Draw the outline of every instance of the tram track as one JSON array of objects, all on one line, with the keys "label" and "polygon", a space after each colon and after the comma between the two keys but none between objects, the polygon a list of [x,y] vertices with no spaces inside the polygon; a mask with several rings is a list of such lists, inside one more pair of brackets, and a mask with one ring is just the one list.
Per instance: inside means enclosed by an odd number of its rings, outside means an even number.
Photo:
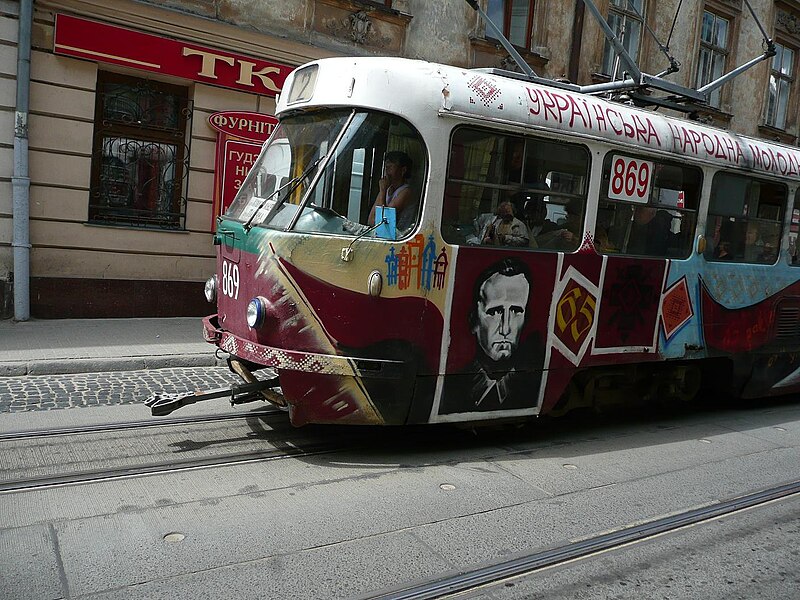
[{"label": "tram track", "polygon": [[[339,452],[351,448],[339,441],[297,435],[297,430],[288,425],[284,411],[267,409],[232,415],[207,415],[100,424],[9,433],[0,437],[0,494],[4,494],[200,469],[304,457]],[[149,430],[150,434],[142,435],[142,430]]]},{"label": "tram track", "polygon": [[32,439],[64,435],[72,435],[88,433],[96,433],[134,429],[143,429],[197,423],[207,423],[242,420],[242,419],[268,417],[279,414],[285,420],[285,411],[276,408],[272,409],[266,408],[245,413],[204,415],[196,415],[188,417],[153,418],[143,420],[112,423],[90,424],[77,426],[59,427],[11,432],[0,434],[0,442],[12,440]]},{"label": "tram track", "polygon": [[361,597],[361,600],[425,600],[463,597],[471,593],[488,590],[516,579],[533,575],[541,571],[585,559],[613,550],[648,540],[743,511],[800,495],[800,481],[795,481],[709,505],[660,518],[645,523],[628,526],[589,538],[469,570],[400,586],[389,590]]},{"label": "tram track", "polygon": [[212,467],[223,467],[255,462],[264,462],[334,453],[343,450],[339,447],[333,447],[328,444],[320,444],[312,447],[288,449],[284,448],[244,453],[238,452],[203,458],[174,459],[167,462],[133,466],[113,469],[104,469],[88,470],[64,475],[24,478],[0,482],[0,494],[29,491],[128,478],[162,474]]}]

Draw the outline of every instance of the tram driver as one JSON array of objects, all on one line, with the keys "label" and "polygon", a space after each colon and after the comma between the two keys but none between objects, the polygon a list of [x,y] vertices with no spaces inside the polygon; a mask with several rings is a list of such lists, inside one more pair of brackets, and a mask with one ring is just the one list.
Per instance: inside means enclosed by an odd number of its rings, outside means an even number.
[{"label": "tram driver", "polygon": [[384,175],[379,181],[379,191],[371,210],[368,219],[368,225],[375,225],[376,206],[383,206],[395,208],[396,213],[396,229],[402,233],[409,229],[415,222],[418,202],[415,198],[409,184],[412,168],[412,161],[407,153],[400,151],[390,151],[385,154],[384,161]]}]

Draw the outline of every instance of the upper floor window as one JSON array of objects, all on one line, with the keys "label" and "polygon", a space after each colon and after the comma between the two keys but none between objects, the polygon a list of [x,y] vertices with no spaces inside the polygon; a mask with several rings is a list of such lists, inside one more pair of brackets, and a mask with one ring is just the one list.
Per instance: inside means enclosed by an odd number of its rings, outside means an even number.
[{"label": "upper floor window", "polygon": [[[607,22],[617,38],[628,53],[635,61],[637,60],[641,37],[642,28],[644,23],[643,14],[644,9],[643,0],[610,0]],[[620,60],[610,42],[606,40],[603,57],[602,72],[616,79],[625,69],[625,65]]]},{"label": "upper floor window", "polygon": [[494,24],[502,31],[504,35],[513,45],[530,49],[533,22],[534,0],[489,0],[487,14]]},{"label": "upper floor window", "polygon": [[[730,21],[712,12],[704,11],[701,33],[700,46],[700,52],[696,77],[696,85],[698,89],[724,75],[728,51]],[[710,94],[709,103],[718,109],[721,104],[721,88],[717,88]]]},{"label": "upper floor window", "polygon": [[775,47],[777,52],[772,61],[769,83],[765,121],[766,125],[780,129],[786,129],[786,124],[790,92],[794,78],[794,50],[777,43]]},{"label": "upper floor window", "polygon": [[787,200],[786,185],[728,173],[718,173],[713,179],[706,229],[707,248],[706,253],[707,260],[752,263],[773,264],[777,261]]},{"label": "upper floor window", "polygon": [[691,252],[702,185],[702,173],[700,169],[679,164],[647,159],[611,152],[605,158],[594,243],[598,252],[669,258],[687,258]]},{"label": "upper floor window", "polygon": [[187,174],[188,150],[186,143],[186,127],[191,114],[186,88],[101,71],[98,80],[89,210],[89,222],[176,229],[184,226],[185,208],[183,181]]},{"label": "upper floor window", "polygon": [[577,250],[582,240],[589,164],[589,154],[583,146],[463,127],[456,130],[452,138],[442,220],[442,235],[448,243],[562,251],[569,252]]}]

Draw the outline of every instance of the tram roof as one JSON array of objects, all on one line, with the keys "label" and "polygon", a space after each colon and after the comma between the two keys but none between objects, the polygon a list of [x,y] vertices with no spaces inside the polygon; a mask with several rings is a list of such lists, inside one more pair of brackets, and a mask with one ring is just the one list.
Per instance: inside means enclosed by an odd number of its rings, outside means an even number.
[{"label": "tram roof", "polygon": [[[794,147],[740,135],[693,121],[671,117],[593,96],[547,86],[480,70],[473,70],[410,59],[382,57],[337,58],[322,59],[296,69],[287,81],[278,103],[277,114],[314,106],[358,106],[383,110],[403,116],[423,130],[426,120],[446,116],[493,123],[501,126],[556,132],[581,139],[598,139],[609,143],[671,153],[680,158],[717,164],[722,167],[742,168],[794,179],[800,178],[800,149]],[[299,72],[312,65],[318,65],[313,93],[305,100],[291,101],[297,94],[292,88]]]}]

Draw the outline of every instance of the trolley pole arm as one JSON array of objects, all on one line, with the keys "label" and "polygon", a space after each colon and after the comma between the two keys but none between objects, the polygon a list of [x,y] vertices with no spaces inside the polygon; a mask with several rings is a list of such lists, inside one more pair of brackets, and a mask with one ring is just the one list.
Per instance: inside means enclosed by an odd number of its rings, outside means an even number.
[{"label": "trolley pole arm", "polygon": [[522,57],[514,47],[505,37],[500,29],[495,25],[484,11],[480,7],[477,0],[465,0],[480,16],[487,26],[496,36],[504,48],[515,61],[525,74],[530,77],[538,77],[531,67]]},{"label": "trolley pole arm", "polygon": [[763,61],[775,56],[777,52],[774,41],[770,38],[748,0],[744,1],[763,36],[764,53],[760,56],[755,58],[725,74],[713,81],[698,89],[699,92],[705,94],[707,98],[710,98],[710,93],[723,85],[727,82],[754,66]]},{"label": "trolley pole arm", "polygon": [[715,90],[757,64],[775,55],[776,52],[773,44],[771,49],[769,48],[760,56],[753,59],[700,88],[697,91],[709,97],[711,92]]}]

